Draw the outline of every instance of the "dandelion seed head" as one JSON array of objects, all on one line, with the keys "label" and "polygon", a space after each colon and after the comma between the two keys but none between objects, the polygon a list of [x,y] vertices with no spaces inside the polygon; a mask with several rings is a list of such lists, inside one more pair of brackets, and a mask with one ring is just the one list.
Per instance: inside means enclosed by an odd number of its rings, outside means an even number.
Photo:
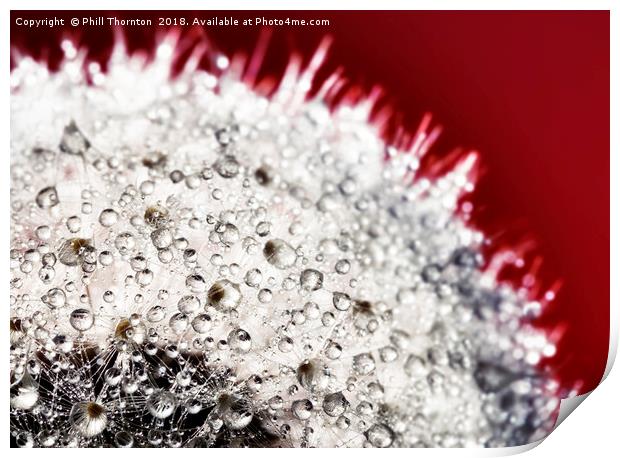
[{"label": "dandelion seed head", "polygon": [[117,48],[106,73],[93,84],[73,69],[81,54],[68,44],[65,65],[55,74],[26,58],[12,71],[11,262],[11,424],[13,441],[20,446],[200,447],[205,446],[513,446],[541,438],[553,425],[558,393],[554,381],[537,367],[540,358],[555,351],[546,335],[523,322],[533,302],[482,269],[480,249],[485,237],[456,216],[460,197],[471,188],[476,156],[470,153],[439,180],[413,179],[420,160],[437,134],[423,126],[403,151],[387,146],[377,127],[368,120],[372,104],[365,102],[329,110],[323,96],[307,97],[312,74],[291,66],[270,99],[260,95],[237,74],[235,60],[217,56],[218,75],[191,70],[169,78],[175,46],[165,43],[146,66]]}]

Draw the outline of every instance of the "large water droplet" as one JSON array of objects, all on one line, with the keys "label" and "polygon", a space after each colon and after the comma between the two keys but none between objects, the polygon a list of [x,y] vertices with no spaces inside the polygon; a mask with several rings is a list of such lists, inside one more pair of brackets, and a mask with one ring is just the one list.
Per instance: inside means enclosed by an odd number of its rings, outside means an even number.
[{"label": "large water droplet", "polygon": [[176,397],[170,392],[164,390],[160,390],[151,394],[146,401],[146,406],[151,415],[159,419],[164,419],[172,415],[176,407],[177,403]]}]

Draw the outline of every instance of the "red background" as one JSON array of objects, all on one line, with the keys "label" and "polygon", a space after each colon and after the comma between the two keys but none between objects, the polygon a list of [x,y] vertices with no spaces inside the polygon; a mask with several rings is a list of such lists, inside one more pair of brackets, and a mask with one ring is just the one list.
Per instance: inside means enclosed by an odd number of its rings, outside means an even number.
[{"label": "red background", "polygon": [[[532,237],[536,244],[536,252],[544,261],[538,277],[546,288],[558,279],[564,282],[557,299],[538,322],[553,331],[559,324],[565,329],[557,355],[549,362],[567,387],[582,383],[580,391],[592,390],[601,378],[606,362],[609,339],[609,124],[609,12],[199,12],[165,12],[161,13],[133,12],[114,13],[118,17],[153,17],[193,17],[234,16],[241,19],[257,17],[328,18],[331,25],[312,28],[274,27],[263,73],[278,73],[283,69],[288,55],[295,49],[308,57],[326,32],[335,38],[323,77],[342,64],[349,78],[367,88],[376,82],[384,88],[407,129],[414,130],[423,113],[430,110],[445,129],[432,154],[443,155],[459,145],[481,151],[482,174],[472,199],[475,204],[474,222],[490,235],[495,246]],[[60,55],[58,38],[69,34],[90,47],[92,58],[103,58],[113,42],[111,27],[26,29],[15,25],[15,17],[41,18],[53,16],[65,18],[65,24],[71,17],[94,16],[99,12],[12,12],[11,41],[15,47],[56,64]],[[251,53],[261,28],[257,27],[210,27],[205,30],[214,44],[227,53],[240,50]],[[163,28],[154,26],[128,30],[131,47],[149,48]]]}]

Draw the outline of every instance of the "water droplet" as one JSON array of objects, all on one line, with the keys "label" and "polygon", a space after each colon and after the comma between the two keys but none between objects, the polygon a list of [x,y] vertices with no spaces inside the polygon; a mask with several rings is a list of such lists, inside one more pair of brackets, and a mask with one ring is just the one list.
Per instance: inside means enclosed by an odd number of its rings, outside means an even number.
[{"label": "water droplet", "polygon": [[239,430],[244,428],[249,425],[253,418],[253,415],[250,402],[246,399],[235,396],[221,395],[218,400],[217,408],[226,427],[232,430]]},{"label": "water droplet", "polygon": [[228,309],[237,307],[240,304],[242,297],[239,286],[236,284],[224,279],[216,282],[209,288],[208,295],[209,304],[219,309]]},{"label": "water droplet", "polygon": [[111,386],[115,386],[119,385],[122,378],[122,371],[117,367],[108,368],[104,374],[104,379],[107,384]]},{"label": "water droplet", "polygon": [[330,341],[325,350],[325,354],[329,359],[334,360],[338,359],[341,356],[342,352],[342,346],[336,342],[332,341]]},{"label": "water droplet", "polygon": [[159,249],[167,248],[171,245],[173,241],[173,237],[172,233],[169,229],[165,228],[157,229],[151,233],[151,240],[154,246]]},{"label": "water droplet", "polygon": [[407,357],[404,368],[406,373],[411,377],[420,378],[425,377],[428,373],[428,369],[426,366],[426,361],[422,358],[416,355],[412,354]]},{"label": "water droplet", "polygon": [[170,327],[172,331],[178,334],[183,333],[187,328],[189,324],[189,320],[188,316],[182,313],[176,313],[170,318],[169,323]]},{"label": "water droplet", "polygon": [[132,435],[126,431],[120,431],[115,434],[114,441],[115,445],[119,448],[132,448],[134,444],[134,440]]},{"label": "water droplet", "polygon": [[302,387],[310,391],[320,391],[325,389],[329,382],[329,375],[325,366],[320,361],[314,360],[309,360],[301,364],[297,369],[297,379]]},{"label": "water droplet", "polygon": [[394,438],[394,432],[387,426],[383,424],[374,424],[365,434],[369,442],[375,447],[382,448],[388,447],[393,444]]},{"label": "water droplet", "polygon": [[300,420],[307,420],[311,417],[313,409],[313,403],[308,399],[304,399],[300,400],[292,401],[291,410],[295,417]]},{"label": "water droplet", "polygon": [[81,219],[77,216],[72,216],[67,219],[66,226],[70,233],[76,233],[80,231],[81,229]]},{"label": "water droplet", "polygon": [[283,240],[279,239],[272,239],[266,243],[263,249],[263,254],[269,263],[279,269],[286,269],[293,266],[297,260],[297,255],[293,247]]},{"label": "water droplet", "polygon": [[380,357],[382,362],[388,363],[394,361],[398,358],[398,351],[395,347],[391,346],[384,346],[386,347],[382,347],[379,351]]},{"label": "water droplet", "polygon": [[204,279],[201,275],[197,274],[191,274],[186,279],[186,286],[194,293],[201,293],[205,291],[206,287],[206,283]]},{"label": "water droplet", "polygon": [[158,419],[164,419],[172,415],[176,407],[177,403],[176,397],[170,392],[163,390],[158,390],[151,394],[146,401],[146,407],[152,416]]},{"label": "water droplet", "polygon": [[90,142],[79,129],[73,120],[64,128],[59,147],[61,151],[67,154],[78,155],[83,155],[90,147]]},{"label": "water droplet", "polygon": [[214,169],[218,174],[224,178],[232,178],[236,176],[239,172],[240,167],[235,157],[231,155],[225,155],[216,161],[213,166]]},{"label": "water droplet", "polygon": [[337,310],[344,311],[348,310],[351,306],[352,301],[349,295],[345,293],[339,292],[334,292],[333,295],[333,302],[332,300],[334,306]]},{"label": "water droplet", "polygon": [[234,225],[230,223],[225,223],[227,224],[222,224],[216,227],[216,231],[219,235],[219,238],[222,243],[229,246],[234,244],[238,242],[239,238],[239,232],[238,228]]},{"label": "water droplet", "polygon": [[44,225],[36,228],[35,233],[37,237],[41,240],[48,240],[51,236],[51,229],[48,225]]},{"label": "water droplet", "polygon": [[141,271],[136,274],[136,282],[139,286],[144,287],[149,285],[152,281],[154,277],[154,276],[153,272],[149,269],[144,269],[146,270]]},{"label": "water droplet", "polygon": [[148,321],[155,323],[162,321],[165,317],[166,313],[164,307],[160,306],[161,305],[158,305],[151,307],[147,312],[146,316]]},{"label": "water droplet", "polygon": [[301,272],[300,279],[301,287],[308,291],[315,291],[321,288],[323,284],[323,273],[315,269],[307,269]]},{"label": "water droplet", "polygon": [[246,353],[250,350],[252,345],[252,341],[249,333],[243,329],[237,328],[229,333],[227,338],[230,348],[234,350],[238,351],[242,353]]},{"label": "water droplet", "polygon": [[374,371],[376,367],[374,357],[369,353],[362,353],[354,356],[353,361],[353,368],[355,372],[359,375],[367,375]]},{"label": "water droplet", "polygon": [[189,315],[194,313],[199,310],[201,305],[200,301],[197,296],[191,295],[187,295],[179,299],[177,306],[180,311],[184,313]]},{"label": "water droplet", "polygon": [[107,208],[103,210],[100,214],[99,218],[99,222],[102,226],[106,227],[110,227],[116,224],[118,220],[118,214],[115,210]]},{"label": "water droplet", "polygon": [[66,296],[65,292],[61,289],[57,288],[53,288],[48,290],[47,294],[42,297],[41,300],[52,309],[55,309],[64,306],[66,302]]},{"label": "water droplet", "polygon": [[198,314],[192,321],[192,326],[195,332],[200,333],[198,334],[203,334],[207,332],[211,329],[212,325],[212,318],[207,314]]},{"label": "water droplet", "polygon": [[271,225],[269,222],[263,221],[256,225],[256,227],[255,231],[258,236],[263,237],[264,237],[270,234],[271,230]]},{"label": "water droplet", "polygon": [[254,288],[260,286],[260,284],[262,280],[262,274],[260,270],[255,268],[256,269],[252,269],[248,270],[245,276],[245,282],[247,286],[254,287]]},{"label": "water droplet", "polygon": [[330,394],[326,395],[323,402],[323,409],[326,414],[332,417],[338,417],[343,414],[344,414],[348,407],[349,403],[345,397],[341,392],[337,392]]},{"label": "water droplet", "polygon": [[115,246],[119,251],[123,255],[128,254],[135,246],[135,239],[133,235],[129,232],[123,232],[116,237],[115,242]]},{"label": "water droplet", "polygon": [[94,323],[94,318],[92,313],[89,309],[80,308],[72,311],[70,317],[70,323],[73,328],[80,332],[86,331],[92,327]]},{"label": "water droplet", "polygon": [[268,303],[272,300],[273,294],[271,290],[264,288],[266,289],[262,289],[258,292],[258,296],[259,302],[264,303]]},{"label": "water droplet", "polygon": [[53,186],[40,190],[35,199],[36,204],[42,209],[50,208],[58,204],[59,200],[56,188]]},{"label": "water droplet", "polygon": [[10,397],[10,406],[15,409],[22,410],[30,410],[36,405],[39,399],[39,386],[33,377],[28,373],[24,373],[16,386],[11,386]]},{"label": "water droplet", "polygon": [[342,260],[337,261],[335,265],[335,270],[337,274],[343,275],[347,274],[350,270],[351,265],[349,261],[345,259],[340,259]]},{"label": "water droplet", "polygon": [[284,353],[286,353],[292,351],[294,343],[293,339],[288,336],[283,336],[278,343],[278,349]]},{"label": "water droplet", "polygon": [[111,252],[109,251],[102,251],[99,255],[99,262],[104,266],[108,266],[112,264],[113,260],[113,256]]},{"label": "water droplet", "polygon": [[268,166],[263,165],[257,169],[254,174],[257,183],[263,186],[268,186],[273,181],[275,174],[272,168]]}]

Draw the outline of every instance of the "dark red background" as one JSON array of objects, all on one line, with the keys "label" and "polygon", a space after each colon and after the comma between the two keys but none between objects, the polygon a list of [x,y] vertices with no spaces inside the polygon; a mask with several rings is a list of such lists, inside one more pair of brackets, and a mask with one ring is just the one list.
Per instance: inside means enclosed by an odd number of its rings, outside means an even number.
[{"label": "dark red background", "polygon": [[[423,113],[429,110],[445,128],[433,154],[444,155],[459,145],[481,151],[482,174],[472,200],[475,204],[474,223],[487,231],[496,246],[532,237],[536,242],[536,251],[544,260],[539,277],[544,288],[559,279],[564,283],[557,299],[538,322],[549,329],[565,328],[558,354],[550,363],[567,387],[582,382],[581,392],[595,388],[604,371],[609,341],[609,179],[610,167],[609,122],[609,12],[199,12],[122,12],[117,17],[207,17],[217,16],[253,17],[329,18],[330,26],[310,28],[274,27],[264,73],[280,73],[291,51],[296,50],[308,57],[326,32],[336,39],[322,77],[342,64],[351,80],[368,87],[377,82],[384,87],[407,129],[414,130]],[[16,48],[26,49],[35,56],[58,62],[60,36],[71,35],[92,49],[92,57],[102,59],[113,41],[110,27],[28,29],[14,25],[15,17],[78,17],[101,14],[96,12],[12,12],[11,41]],[[241,50],[251,53],[261,28],[257,27],[235,28],[211,27],[205,30],[215,45],[227,53]],[[127,31],[132,47],[149,48],[162,28],[155,26]]]}]

